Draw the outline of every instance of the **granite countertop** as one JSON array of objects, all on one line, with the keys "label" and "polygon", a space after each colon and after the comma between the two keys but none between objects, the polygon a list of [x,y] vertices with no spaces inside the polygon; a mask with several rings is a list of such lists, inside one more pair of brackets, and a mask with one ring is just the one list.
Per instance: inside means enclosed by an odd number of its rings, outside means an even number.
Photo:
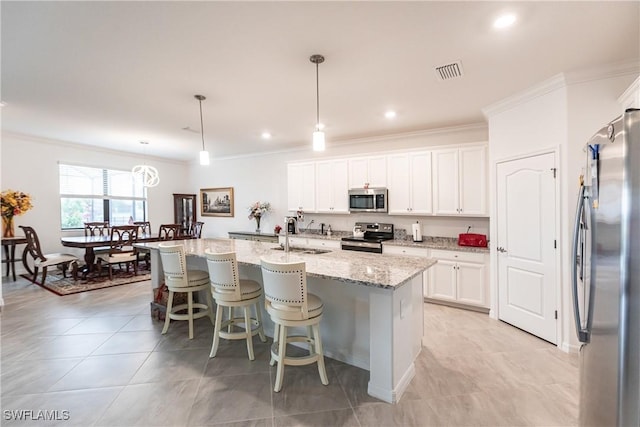
[{"label": "granite countertop", "polygon": [[458,238],[423,236],[423,242],[413,242],[411,238],[390,240],[383,242],[383,246],[389,245],[390,246],[399,246],[432,249],[436,249],[456,251],[482,253],[489,253],[489,249],[485,247],[458,246]]},{"label": "granite countertop", "polygon": [[[456,251],[482,253],[489,253],[489,249],[480,247],[458,246],[458,238],[427,236],[423,236],[423,242],[413,242],[410,235],[405,238],[398,238],[383,242],[383,246],[400,246],[421,248],[430,249],[436,249]],[[334,231],[332,236],[323,235],[317,230],[288,235],[291,237],[296,237],[320,239],[331,240],[340,240],[344,237],[350,237],[353,233],[349,231]],[[280,236],[284,236],[284,233],[280,233]]]},{"label": "granite countertop", "polygon": [[[238,264],[259,267],[261,258],[276,262],[288,262],[305,261],[308,276],[328,279],[372,287],[387,289],[393,289],[401,286],[437,262],[427,258],[337,250],[321,254],[308,254],[293,252],[286,253],[272,248],[279,248],[278,244],[273,243],[221,238],[223,239],[193,239],[173,242],[184,245],[188,256],[204,257],[205,248],[217,252],[236,252]],[[137,247],[156,249],[161,242],[151,242],[149,243],[136,243]]]}]

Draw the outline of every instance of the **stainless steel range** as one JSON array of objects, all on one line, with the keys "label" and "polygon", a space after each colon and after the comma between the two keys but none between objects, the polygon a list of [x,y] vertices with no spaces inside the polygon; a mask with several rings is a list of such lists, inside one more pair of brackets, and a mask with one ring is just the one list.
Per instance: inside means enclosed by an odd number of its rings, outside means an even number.
[{"label": "stainless steel range", "polygon": [[354,228],[354,235],[350,237],[345,237],[341,239],[341,246],[343,250],[349,250],[378,253],[382,253],[382,241],[394,239],[394,224],[357,222]]}]

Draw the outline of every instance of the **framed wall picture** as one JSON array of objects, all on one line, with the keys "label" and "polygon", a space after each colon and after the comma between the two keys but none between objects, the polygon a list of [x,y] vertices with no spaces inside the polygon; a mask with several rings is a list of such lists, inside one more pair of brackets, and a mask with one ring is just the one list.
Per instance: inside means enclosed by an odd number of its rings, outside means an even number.
[{"label": "framed wall picture", "polygon": [[201,202],[201,216],[219,216],[234,217],[234,200],[233,187],[227,187],[225,188],[214,188],[202,189],[200,190]]}]

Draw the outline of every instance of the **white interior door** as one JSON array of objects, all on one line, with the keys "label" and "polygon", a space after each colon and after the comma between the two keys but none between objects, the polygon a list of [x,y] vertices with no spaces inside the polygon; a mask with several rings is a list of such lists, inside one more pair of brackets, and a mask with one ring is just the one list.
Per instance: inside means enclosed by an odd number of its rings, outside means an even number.
[{"label": "white interior door", "polygon": [[553,343],[557,343],[556,308],[556,216],[555,153],[547,153],[501,163],[498,163],[496,174],[497,188],[496,199],[497,203],[498,291],[498,318]]}]

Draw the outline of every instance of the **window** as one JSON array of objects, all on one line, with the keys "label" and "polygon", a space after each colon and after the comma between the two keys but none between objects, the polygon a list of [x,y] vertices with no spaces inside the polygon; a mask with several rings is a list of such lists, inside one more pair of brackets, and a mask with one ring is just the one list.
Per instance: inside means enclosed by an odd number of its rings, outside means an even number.
[{"label": "window", "polygon": [[143,184],[141,175],[134,176],[130,171],[115,170],[83,166],[59,164],[60,191],[61,205],[61,229],[68,229],[84,228],[84,222],[103,221],[109,221],[111,225],[120,225],[127,224],[133,221],[147,221],[147,211],[146,194]]}]

